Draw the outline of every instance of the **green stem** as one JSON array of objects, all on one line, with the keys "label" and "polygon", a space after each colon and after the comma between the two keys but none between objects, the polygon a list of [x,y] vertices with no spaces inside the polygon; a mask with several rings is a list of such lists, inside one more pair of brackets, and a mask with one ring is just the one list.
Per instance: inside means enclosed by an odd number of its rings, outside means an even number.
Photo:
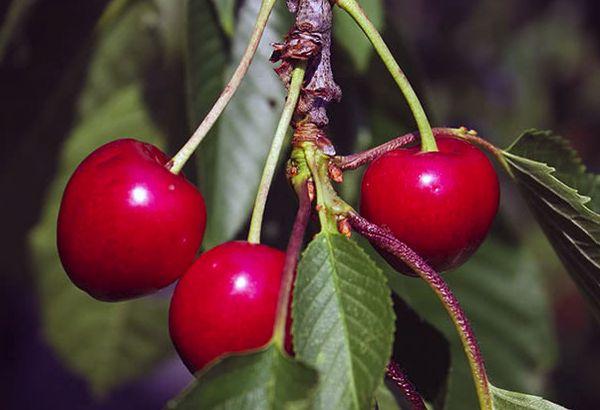
[{"label": "green stem", "polygon": [[368,18],[356,0],[338,0],[336,4],[344,10],[353,18],[363,31],[371,42],[385,65],[399,87],[407,101],[415,119],[421,136],[422,152],[438,151],[437,145],[428,120],[423,108],[411,85],[377,30]]},{"label": "green stem", "polygon": [[268,20],[270,14],[274,6],[276,0],[263,0],[258,14],[254,29],[246,49],[237,67],[230,80],[213,106],[204,119],[186,143],[173,158],[171,162],[170,171],[175,174],[179,173],[187,161],[208,133],[231,99],[237,90],[243,79],[250,65],[259,44]]},{"label": "green stem", "polygon": [[273,140],[263,171],[253,210],[248,237],[249,243],[260,243],[260,238],[263,216],[270,187],[276,168],[287,130],[299,97],[305,73],[306,65],[304,62],[294,68],[292,75],[287,97]]}]

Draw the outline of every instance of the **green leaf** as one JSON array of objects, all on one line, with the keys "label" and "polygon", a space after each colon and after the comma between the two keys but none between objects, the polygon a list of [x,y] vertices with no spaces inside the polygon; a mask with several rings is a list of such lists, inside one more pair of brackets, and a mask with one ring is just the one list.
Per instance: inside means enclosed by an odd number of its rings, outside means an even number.
[{"label": "green leaf", "polygon": [[317,373],[306,366],[286,356],[275,345],[271,345],[262,350],[244,355],[234,355],[225,358],[200,375],[197,381],[180,397],[168,404],[167,408],[180,410],[213,409],[249,410],[260,409],[268,410],[285,409],[309,409],[310,399],[314,392],[317,382]]},{"label": "green leaf", "polygon": [[212,0],[212,2],[216,8],[221,27],[226,34],[231,37],[234,33],[235,17],[235,10],[236,0]]},{"label": "green leaf", "polygon": [[[206,115],[221,92],[225,82],[223,73],[227,67],[228,49],[210,0],[187,0],[186,38],[187,52],[185,56],[187,102],[190,130],[195,129]],[[217,149],[217,143],[219,124],[218,122],[209,133],[205,140],[197,151],[195,159],[198,170],[199,185],[209,208],[208,214],[212,217],[208,219],[209,226],[212,222],[213,211],[211,198],[217,190],[218,178],[213,174],[216,167]],[[207,247],[206,234],[203,247]]]},{"label": "green leaf", "polygon": [[567,141],[549,131],[540,131],[532,130],[526,132],[510,147],[503,154],[523,195],[556,252],[572,277],[588,300],[595,315],[600,319],[600,213],[600,176],[588,173],[577,154],[569,145]]},{"label": "green leaf", "polygon": [[7,50],[21,26],[25,21],[30,11],[31,11],[37,0],[12,0],[4,15],[4,19],[0,26],[0,63],[3,59]]},{"label": "green leaf", "polygon": [[[356,69],[359,73],[364,73],[367,69],[371,58],[373,54],[373,47],[359,27],[351,17],[345,12],[336,8],[334,14],[334,40],[349,54],[353,61]],[[385,9],[382,0],[361,0],[360,4],[375,26],[380,32],[383,27]]]},{"label": "green leaf", "polygon": [[[276,7],[272,14],[253,62],[240,88],[220,119],[218,125],[218,134],[210,137],[201,145],[200,150],[207,150],[212,162],[208,167],[201,166],[203,184],[201,188],[206,200],[208,216],[207,227],[203,243],[208,248],[233,238],[247,221],[254,199],[266,157],[284,101],[284,89],[268,60],[271,53],[270,43],[278,41],[287,28]],[[232,46],[232,63],[237,65],[250,37],[261,0],[247,0],[240,10],[238,22]]]},{"label": "green leaf", "polygon": [[[542,390],[546,373],[551,367],[556,355],[555,336],[553,332],[550,312],[539,266],[526,248],[489,239],[467,264],[455,271],[446,274],[445,278],[457,297],[470,320],[481,347],[489,376],[495,382],[511,389],[537,393]],[[452,363],[448,386],[446,408],[450,410],[456,409],[479,408],[469,367],[458,335],[442,306],[428,286],[420,280],[401,275],[388,266],[385,271],[388,275],[390,286],[426,320],[440,330],[450,342]],[[379,257],[378,266],[384,266],[385,262]],[[430,360],[429,355],[421,360]]]},{"label": "green leaf", "polygon": [[548,401],[540,397],[510,391],[498,388],[490,384],[490,391],[492,395],[493,405],[495,410],[525,410],[529,409],[534,410],[566,410],[566,408]]},{"label": "green leaf", "polygon": [[69,280],[60,263],[56,248],[56,222],[60,200],[68,179],[82,159],[100,145],[118,137],[136,137],[148,142],[160,145],[165,139],[153,123],[143,97],[142,70],[156,51],[146,21],[155,16],[155,9],[147,4],[140,4],[130,9],[102,32],[91,58],[87,77],[78,105],[79,111],[75,126],[63,147],[56,176],[50,186],[41,219],[30,235],[30,246],[37,275],[44,332],[48,342],[67,366],[86,379],[96,394],[105,394],[113,387],[147,372],[160,360],[172,351],[167,330],[167,302],[162,299],[148,299],[110,304],[97,301],[75,287]]},{"label": "green leaf", "polygon": [[402,410],[402,407],[398,403],[392,392],[385,382],[380,384],[375,393],[375,397],[377,405],[377,410]]},{"label": "green leaf", "polygon": [[372,402],[374,393],[381,380],[391,353],[394,327],[394,317],[390,294],[383,274],[356,243],[340,235],[321,233],[310,243],[299,264],[293,299],[293,328],[294,346],[298,359],[316,368],[321,376],[314,409],[367,409]]}]

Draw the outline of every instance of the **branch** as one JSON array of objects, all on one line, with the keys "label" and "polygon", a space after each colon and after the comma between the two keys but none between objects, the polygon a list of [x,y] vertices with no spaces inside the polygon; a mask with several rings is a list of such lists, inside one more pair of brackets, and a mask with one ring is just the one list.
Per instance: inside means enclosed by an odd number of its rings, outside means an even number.
[{"label": "branch", "polygon": [[417,254],[405,244],[393,236],[391,232],[368,221],[354,211],[348,213],[348,221],[353,228],[376,246],[394,255],[407,265],[424,280],[436,294],[448,313],[462,341],[463,347],[470,365],[478,396],[481,409],[493,410],[488,379],[485,369],[483,357],[473,330],[458,300],[440,274],[434,270]]},{"label": "branch", "polygon": [[274,341],[283,349],[285,345],[286,324],[288,312],[288,307],[299,256],[302,248],[303,240],[304,236],[311,212],[311,200],[309,194],[308,182],[306,180],[295,185],[295,189],[299,200],[299,205],[294,223],[287,247],[283,271],[277,310],[277,316],[274,329]]}]

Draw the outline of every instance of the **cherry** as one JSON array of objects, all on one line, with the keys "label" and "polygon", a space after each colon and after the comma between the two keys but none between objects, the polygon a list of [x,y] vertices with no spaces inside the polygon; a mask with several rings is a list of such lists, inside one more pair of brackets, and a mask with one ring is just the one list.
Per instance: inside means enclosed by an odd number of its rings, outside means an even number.
[{"label": "cherry", "polygon": [[[421,152],[418,147],[394,150],[383,155],[371,163],[363,176],[361,192],[361,214],[372,222],[389,229],[395,237],[404,242],[421,256],[437,271],[451,270],[461,265],[476,251],[488,232],[498,208],[499,196],[499,186],[497,176],[489,160],[478,148],[463,140],[447,135],[436,136],[439,152]],[[397,268],[401,267],[400,263],[387,254],[387,259]]]},{"label": "cherry", "polygon": [[176,280],[192,263],[202,240],[206,219],[205,205],[202,195],[184,176],[171,173],[166,166],[169,158],[155,146],[131,139],[121,139],[109,143],[95,150],[80,164],[70,179],[63,195],[58,218],[57,242],[60,258],[67,273],[75,284],[95,298],[106,301],[115,301],[144,295],[164,287]]},{"label": "cherry", "polygon": [[[178,283],[172,298],[170,309],[169,325],[171,338],[181,358],[192,373],[203,368],[209,363],[225,354],[256,349],[266,345],[272,337],[274,326],[285,254],[279,250],[263,245],[239,241],[232,241],[220,245],[202,254]],[[291,351],[291,339],[287,331],[286,350]],[[286,328],[289,329],[289,319]]]}]

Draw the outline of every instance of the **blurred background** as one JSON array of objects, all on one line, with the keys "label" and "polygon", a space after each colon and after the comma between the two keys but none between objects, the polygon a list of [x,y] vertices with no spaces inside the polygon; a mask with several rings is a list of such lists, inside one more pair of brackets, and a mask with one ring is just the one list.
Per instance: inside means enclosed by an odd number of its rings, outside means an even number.
[{"label": "blurred background", "polygon": [[[172,349],[167,331],[168,289],[156,296],[111,305],[95,301],[69,284],[55,253],[55,220],[63,187],[77,164],[96,147],[115,138],[132,137],[155,143],[173,155],[215,98],[246,44],[259,2],[255,0],[3,0],[0,5],[0,161],[2,248],[0,255],[0,409],[159,409],[192,380]],[[593,0],[455,0],[365,0],[361,3],[377,25],[418,92],[435,126],[467,126],[504,148],[527,128],[551,129],[570,140],[591,172],[600,172],[600,2]],[[501,212],[490,238],[476,257],[463,268],[447,276],[471,318],[486,358],[492,381],[500,387],[538,394],[572,409],[600,409],[600,327],[521,200],[517,191],[504,176]],[[267,61],[270,42],[283,38],[292,16],[279,4],[247,79],[193,164],[187,165],[186,175],[198,183],[207,199],[210,221],[204,246],[209,247],[234,237],[244,238],[251,202],[285,93]],[[375,145],[415,128],[399,91],[356,27],[337,10],[335,18],[334,75],[344,92],[342,102],[331,107],[330,133],[340,154]],[[414,310],[449,340],[452,370],[448,382],[448,409],[473,408],[473,391],[457,341],[433,297],[413,279],[398,278],[403,297]],[[284,249],[295,208],[293,195],[280,171],[270,198],[264,232],[265,242]],[[359,171],[348,175],[340,189],[346,200],[356,203]],[[420,345],[408,325],[398,330],[408,349]],[[413,372],[429,367],[429,356]]]}]

